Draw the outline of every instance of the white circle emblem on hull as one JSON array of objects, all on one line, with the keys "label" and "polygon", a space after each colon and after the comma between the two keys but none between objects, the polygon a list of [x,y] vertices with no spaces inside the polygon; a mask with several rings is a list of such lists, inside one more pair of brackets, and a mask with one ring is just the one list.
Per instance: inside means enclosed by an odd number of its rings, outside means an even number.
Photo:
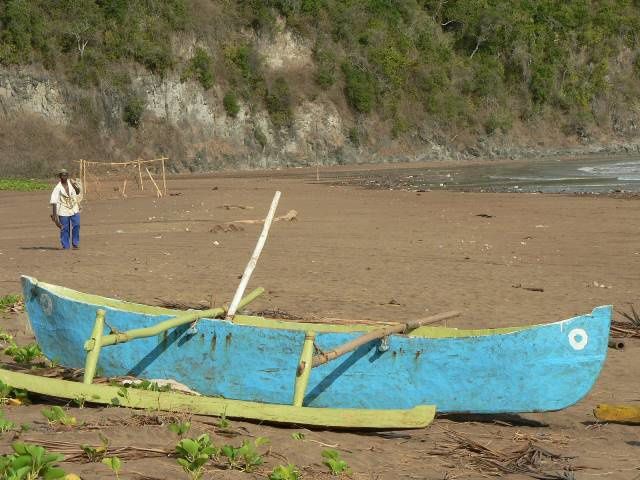
[{"label": "white circle emblem on hull", "polygon": [[571,346],[574,350],[581,350],[585,348],[588,342],[588,336],[585,330],[580,328],[577,328],[570,331],[568,335],[568,339]]}]

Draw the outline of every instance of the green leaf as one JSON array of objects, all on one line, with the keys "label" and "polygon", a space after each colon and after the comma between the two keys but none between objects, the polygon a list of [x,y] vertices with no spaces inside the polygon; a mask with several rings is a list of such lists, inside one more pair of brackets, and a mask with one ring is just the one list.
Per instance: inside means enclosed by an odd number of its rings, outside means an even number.
[{"label": "green leaf", "polygon": [[221,449],[222,454],[230,459],[235,459],[235,458],[237,454],[237,449],[229,445],[224,445]]},{"label": "green leaf", "polygon": [[47,472],[43,475],[44,480],[51,480],[61,478],[65,476],[66,472],[60,468],[56,467],[51,467],[53,468],[48,468]]},{"label": "green leaf", "polygon": [[198,444],[194,441],[191,439],[184,439],[178,444],[179,448],[183,449],[189,456],[193,457],[197,454],[198,450]]},{"label": "green leaf", "polygon": [[121,460],[117,457],[106,457],[102,459],[102,463],[106,465],[112,470],[117,473],[120,469],[122,464]]},{"label": "green leaf", "polygon": [[322,451],[321,455],[325,458],[332,459],[338,459],[340,455],[338,454],[340,453],[335,450],[331,449],[327,449]]},{"label": "green leaf", "polygon": [[300,472],[296,469],[298,468],[293,464],[288,464],[287,466],[279,465],[275,468],[269,476],[269,480],[299,480],[300,476]]},{"label": "green leaf", "polygon": [[265,437],[257,437],[254,442],[254,445],[257,447],[269,444],[269,439]]},{"label": "green leaf", "polygon": [[26,447],[27,447],[26,444],[20,442],[16,442],[12,444],[12,446],[13,450],[19,455],[24,455],[28,454]]},{"label": "green leaf", "polygon": [[12,462],[12,468],[14,469],[18,469],[23,467],[24,466],[31,465],[31,461],[32,459],[30,455],[20,455],[16,457],[15,456]]},{"label": "green leaf", "polygon": [[46,464],[62,460],[64,458],[63,455],[59,454],[49,453],[45,453],[43,457],[42,462]]}]

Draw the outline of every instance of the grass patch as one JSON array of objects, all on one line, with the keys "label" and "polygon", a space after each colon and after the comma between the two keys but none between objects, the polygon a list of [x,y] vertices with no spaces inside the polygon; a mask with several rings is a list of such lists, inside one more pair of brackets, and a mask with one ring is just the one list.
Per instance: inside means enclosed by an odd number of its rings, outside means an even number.
[{"label": "grass patch", "polygon": [[0,297],[0,312],[5,312],[7,311],[22,301],[21,295],[8,295]]},{"label": "grass patch", "polygon": [[27,179],[12,179],[0,178],[0,190],[13,191],[28,191],[47,190],[52,188],[48,183],[40,181]]},{"label": "grass patch", "polygon": [[38,344],[34,343],[29,344],[24,346],[19,346],[14,343],[5,349],[4,353],[12,357],[17,363],[22,364],[29,364],[33,362],[37,359],[42,356],[42,352]]}]

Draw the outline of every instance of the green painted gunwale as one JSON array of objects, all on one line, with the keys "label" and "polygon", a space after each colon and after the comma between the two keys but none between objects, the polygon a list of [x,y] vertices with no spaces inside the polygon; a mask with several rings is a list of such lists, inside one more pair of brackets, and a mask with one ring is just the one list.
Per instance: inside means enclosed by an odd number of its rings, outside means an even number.
[{"label": "green painted gunwale", "polygon": [[[359,324],[356,319],[352,325],[310,322],[300,322],[267,318],[257,316],[243,315],[238,314],[234,318],[234,323],[242,325],[273,329],[281,329],[303,331],[348,333],[349,332],[366,332],[376,329],[396,324],[396,322],[381,322],[375,325],[367,324]],[[130,312],[137,312],[149,315],[179,315],[185,311],[134,303],[97,295],[84,293],[65,287],[38,281],[32,277],[27,277],[35,284],[52,292],[75,301],[99,307],[103,306]],[[537,324],[517,327],[507,327],[491,329],[461,329],[449,327],[431,326],[420,327],[412,331],[410,337],[446,338],[471,337],[511,333],[537,327]],[[225,321],[218,318],[216,321]]]}]

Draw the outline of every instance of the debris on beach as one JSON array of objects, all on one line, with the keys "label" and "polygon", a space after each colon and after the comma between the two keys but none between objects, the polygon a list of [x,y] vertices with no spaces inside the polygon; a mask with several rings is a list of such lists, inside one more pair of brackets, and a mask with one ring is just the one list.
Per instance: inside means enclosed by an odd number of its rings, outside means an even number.
[{"label": "debris on beach", "polygon": [[[250,219],[246,220],[237,220],[216,225],[208,231],[212,233],[217,233],[221,232],[225,233],[243,231],[244,229],[240,224],[260,224],[264,223],[264,219]],[[287,214],[273,218],[273,222],[286,221],[290,222],[297,221],[298,212],[292,209]]]},{"label": "debris on beach", "polygon": [[244,231],[244,228],[242,226],[236,225],[233,223],[226,223],[222,224],[218,224],[213,227],[208,231],[212,233],[217,233],[221,232],[225,233],[234,232]]},{"label": "debris on beach", "polygon": [[615,337],[630,338],[640,338],[640,316],[634,305],[635,304],[629,304],[630,312],[620,311],[622,310],[615,310],[626,320],[620,321],[614,319],[611,323],[611,336]]},{"label": "debris on beach", "polygon": [[273,309],[268,309],[250,313],[254,315],[266,318],[270,318],[290,320],[301,320],[304,318],[296,314],[292,313],[277,308]]},{"label": "debris on beach", "polygon": [[[274,222],[281,221],[287,221],[291,222],[297,220],[298,212],[292,209],[287,214],[275,217],[273,220]],[[264,223],[264,219],[258,219],[256,220],[237,220],[229,223],[253,224],[260,224]]]},{"label": "debris on beach", "polygon": [[219,208],[223,208],[227,210],[236,209],[240,209],[244,210],[249,209],[254,209],[254,207],[252,206],[247,206],[236,204],[224,204],[218,207]]},{"label": "debris on beach", "polygon": [[499,476],[506,474],[520,474],[543,480],[566,480],[575,478],[572,472],[577,468],[570,464],[571,457],[556,453],[542,447],[532,439],[528,439],[524,445],[513,446],[499,449],[485,445],[455,431],[444,429],[446,440],[438,442],[433,450],[427,452],[432,455],[441,456],[448,462],[452,462],[452,467],[476,471],[482,475]]},{"label": "debris on beach", "polygon": [[185,303],[183,302],[163,299],[161,298],[156,298],[158,303],[156,305],[164,308],[168,308],[182,310],[206,310],[212,308],[209,304],[203,301],[196,304]]},{"label": "debris on beach", "polygon": [[544,288],[540,287],[524,286],[520,283],[512,285],[513,288],[522,288],[520,289],[536,292],[544,292]]}]

